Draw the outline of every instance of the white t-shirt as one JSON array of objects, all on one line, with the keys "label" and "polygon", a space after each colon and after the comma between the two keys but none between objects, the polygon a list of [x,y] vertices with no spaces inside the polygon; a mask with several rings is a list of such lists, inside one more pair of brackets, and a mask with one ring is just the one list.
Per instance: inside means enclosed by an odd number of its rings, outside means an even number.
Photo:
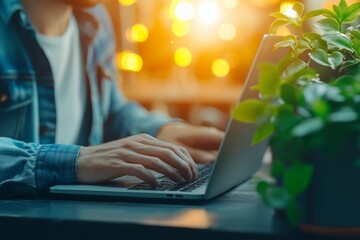
[{"label": "white t-shirt", "polygon": [[51,37],[37,33],[37,38],[39,43],[49,60],[54,77],[55,85],[55,97],[57,113],[56,139],[56,143],[63,144],[76,144],[77,141],[80,135],[81,126],[84,119],[86,103],[86,95],[85,76],[83,67],[78,26],[75,18],[73,15],[66,30],[61,36]]}]

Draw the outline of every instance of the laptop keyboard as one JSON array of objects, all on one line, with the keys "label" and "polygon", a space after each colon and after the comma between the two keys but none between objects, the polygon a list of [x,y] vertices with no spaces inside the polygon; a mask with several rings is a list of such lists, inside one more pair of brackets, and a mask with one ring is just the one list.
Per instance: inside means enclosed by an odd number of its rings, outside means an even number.
[{"label": "laptop keyboard", "polygon": [[155,187],[149,184],[144,182],[136,185],[129,188],[131,190],[146,190],[167,191],[171,191],[190,192],[204,185],[205,184],[207,184],[213,165],[208,165],[206,166],[200,170],[198,178],[194,180],[188,182],[182,183],[177,183],[164,176],[159,179],[160,186],[159,187]]}]

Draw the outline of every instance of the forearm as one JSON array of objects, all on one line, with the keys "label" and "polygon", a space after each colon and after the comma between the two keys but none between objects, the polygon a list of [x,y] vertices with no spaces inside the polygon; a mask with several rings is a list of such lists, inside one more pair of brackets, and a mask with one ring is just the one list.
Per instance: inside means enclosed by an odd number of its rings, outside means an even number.
[{"label": "forearm", "polygon": [[169,117],[164,114],[158,113],[153,113],[149,112],[139,105],[135,103],[129,102],[122,107],[122,108],[111,115],[106,123],[105,128],[105,141],[115,140],[116,139],[138,134],[143,133],[148,134],[152,136],[156,136],[160,128],[166,124],[174,122],[180,122],[181,120],[177,119],[173,119]]},{"label": "forearm", "polygon": [[50,186],[57,184],[70,184],[76,182],[76,162],[80,147],[73,145],[57,145],[55,144],[43,145],[18,141],[12,139],[0,137],[0,197],[20,195],[32,195],[40,192],[44,192],[48,190]]}]

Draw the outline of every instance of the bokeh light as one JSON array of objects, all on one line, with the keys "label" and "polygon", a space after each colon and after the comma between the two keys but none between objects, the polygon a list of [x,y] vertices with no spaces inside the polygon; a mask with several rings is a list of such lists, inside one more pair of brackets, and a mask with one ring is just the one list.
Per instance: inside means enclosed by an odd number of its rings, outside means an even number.
[{"label": "bokeh light", "polygon": [[218,35],[220,39],[225,41],[229,41],[233,40],[236,36],[236,29],[234,25],[233,24],[229,24],[225,23],[226,24],[221,24],[218,29]]},{"label": "bokeh light", "polygon": [[227,76],[230,70],[230,65],[226,60],[222,59],[217,59],[213,61],[212,66],[212,71],[215,76],[219,77],[223,77]]},{"label": "bokeh light", "polygon": [[143,63],[142,57],[133,52],[129,51],[123,51],[118,54],[116,60],[117,66],[121,69],[127,71],[138,72],[142,69]]},{"label": "bokeh light", "polygon": [[216,2],[211,2],[208,0],[201,2],[198,8],[197,16],[199,21],[204,24],[212,24],[217,22],[220,18],[220,9],[221,9]]},{"label": "bokeh light", "polygon": [[129,34],[129,38],[131,39],[127,39],[130,41],[137,42],[145,42],[147,39],[149,35],[149,32],[146,26],[142,24],[139,23],[134,25],[130,28]]},{"label": "bokeh light", "polygon": [[295,18],[297,15],[297,13],[294,9],[293,11],[293,7],[294,3],[292,2],[283,2],[280,7],[280,12],[290,17]]},{"label": "bokeh light", "polygon": [[186,36],[189,32],[190,28],[189,24],[186,22],[178,21],[174,21],[172,24],[172,31],[174,35],[178,37],[182,37]]},{"label": "bokeh light", "polygon": [[222,0],[222,4],[223,4],[225,8],[230,9],[236,9],[234,8],[238,7],[239,3],[239,0]]},{"label": "bokeh light", "polygon": [[129,6],[133,5],[136,1],[137,0],[118,0],[119,3],[124,6]]},{"label": "bokeh light", "polygon": [[171,4],[170,5],[170,17],[175,21],[188,21],[194,18],[195,13],[193,5],[188,1],[186,0],[172,0]]},{"label": "bokeh light", "polygon": [[251,0],[252,3],[256,6],[262,8],[264,8],[272,6],[277,4],[282,0]]},{"label": "bokeh light", "polygon": [[188,48],[184,47],[179,47],[181,48],[176,49],[174,56],[175,63],[179,66],[182,67],[186,67],[190,65],[192,61],[192,54],[190,50]]}]

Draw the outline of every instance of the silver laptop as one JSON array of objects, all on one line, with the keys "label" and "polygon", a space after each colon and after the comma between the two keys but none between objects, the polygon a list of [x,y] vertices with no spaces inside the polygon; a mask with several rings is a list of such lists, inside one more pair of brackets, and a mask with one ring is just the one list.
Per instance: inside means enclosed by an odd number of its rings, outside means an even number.
[{"label": "silver laptop", "polygon": [[[159,176],[160,188],[154,188],[134,177],[121,177],[101,185],[58,185],[50,188],[51,194],[95,196],[108,196],[130,198],[159,199],[209,200],[231,189],[247,180],[259,169],[267,147],[267,140],[255,145],[251,144],[252,138],[256,128],[255,124],[244,124],[230,119],[226,131],[225,136],[219,150],[217,158],[214,164],[206,166],[199,166],[200,172],[198,179],[194,181],[184,184],[177,184],[163,176]],[[249,88],[257,84],[258,79],[259,63],[266,62],[277,62],[284,56],[284,52],[278,51],[274,52],[274,43],[278,41],[280,37],[269,35],[265,35],[260,45],[242,89],[240,100],[258,97],[258,93]]]}]

